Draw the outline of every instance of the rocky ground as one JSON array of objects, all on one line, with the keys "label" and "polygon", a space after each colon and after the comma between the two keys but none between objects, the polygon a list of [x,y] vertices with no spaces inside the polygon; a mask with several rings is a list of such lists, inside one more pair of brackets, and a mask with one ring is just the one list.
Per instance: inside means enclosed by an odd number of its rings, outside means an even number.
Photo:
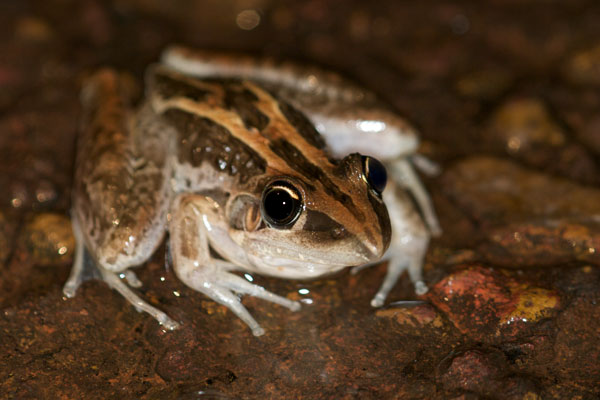
[{"label": "rocky ground", "polygon": [[[597,399],[600,395],[600,92],[600,6],[593,0],[552,1],[544,0],[404,2],[225,0],[200,1],[118,0],[4,0],[0,2],[0,376],[0,398],[175,399],[284,398],[539,399]],[[374,310],[368,305],[385,272],[385,264],[351,275],[347,272],[311,283],[254,277],[259,284],[304,303],[297,314],[249,297],[244,303],[268,332],[258,339],[230,312],[184,286],[165,266],[163,248],[139,272],[142,296],[184,323],[181,329],[167,333],[149,316],[137,312],[102,282],[86,282],[73,300],[63,298],[61,288],[68,275],[74,247],[68,214],[81,80],[100,65],[113,65],[139,77],[166,44],[177,42],[209,49],[238,50],[319,64],[339,71],[371,88],[417,126],[423,137],[421,152],[442,165],[441,175],[425,179],[445,232],[431,243],[424,272],[431,291],[420,298],[415,295],[407,277],[403,277],[383,309]]]}]

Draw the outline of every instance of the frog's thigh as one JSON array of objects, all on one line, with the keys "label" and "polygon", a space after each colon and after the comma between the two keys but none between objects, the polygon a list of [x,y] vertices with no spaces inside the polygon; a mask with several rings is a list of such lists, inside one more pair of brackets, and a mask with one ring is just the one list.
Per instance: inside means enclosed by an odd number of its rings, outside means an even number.
[{"label": "frog's thigh", "polygon": [[[229,249],[233,254],[240,251],[234,247],[238,246],[227,236],[227,226],[222,208],[209,197],[192,194],[183,194],[178,197],[173,204],[172,215],[169,228],[170,232],[170,243],[174,266],[177,276],[187,285],[229,308],[250,327],[254,335],[259,336],[265,332],[241,303],[239,299],[232,291],[252,295],[284,306],[294,311],[299,310],[299,303],[274,294],[257,285],[250,283],[238,276],[227,272],[237,268],[233,263],[215,259],[211,256],[209,246],[211,242],[220,241],[213,246],[222,250]],[[239,257],[236,261],[240,265],[244,261]]]},{"label": "frog's thigh", "polygon": [[[100,265],[96,265],[102,280],[107,283],[110,287],[118,292],[127,300],[139,311],[143,311],[149,314],[167,329],[172,330],[177,328],[180,325],[165,314],[165,313],[149,304],[143,300],[128,287],[120,278],[117,273]],[[85,249],[83,237],[77,216],[73,214],[72,222],[76,243],[75,258],[73,266],[69,277],[63,288],[64,295],[70,298],[74,297],[77,289],[83,281],[85,258]],[[127,278],[129,284],[134,283],[135,287],[139,282],[132,271],[125,270],[124,273],[129,276]]]},{"label": "frog's thigh", "polygon": [[423,280],[422,272],[424,258],[427,250],[429,239],[429,233],[409,198],[402,188],[396,187],[392,182],[391,187],[384,192],[384,198],[390,217],[393,232],[390,246],[384,257],[388,262],[388,268],[386,276],[379,290],[370,303],[375,307],[383,305],[389,293],[394,286],[403,271],[407,270],[417,294],[425,294],[428,289]]}]

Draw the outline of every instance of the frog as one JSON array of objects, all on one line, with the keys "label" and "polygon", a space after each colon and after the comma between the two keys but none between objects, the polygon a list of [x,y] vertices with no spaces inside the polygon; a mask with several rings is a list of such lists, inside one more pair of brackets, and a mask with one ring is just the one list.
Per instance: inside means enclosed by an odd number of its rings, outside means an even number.
[{"label": "frog", "polygon": [[[412,167],[417,136],[408,123],[377,101],[374,95],[329,71],[245,56],[210,53],[178,46],[167,47],[160,62],[147,68],[143,100],[136,102],[135,86],[127,75],[106,67],[90,76],[81,92],[83,114],[77,148],[71,217],[76,244],[73,266],[62,293],[71,299],[86,277],[85,266],[92,261],[100,278],[138,310],[149,314],[168,330],[177,329],[181,324],[140,297],[134,290],[142,285],[132,269],[146,263],[166,238],[173,270],[180,282],[231,310],[257,337],[266,333],[241,302],[238,294],[256,297],[298,312],[301,303],[273,293],[239,276],[239,271],[287,279],[313,279],[332,274],[350,266],[355,274],[362,268],[388,260],[388,273],[370,304],[381,307],[402,273],[407,270],[418,294],[427,291],[421,272],[430,237],[440,229],[429,198]],[[372,145],[374,135],[382,140],[376,147]],[[387,169],[396,178],[388,180]]]}]

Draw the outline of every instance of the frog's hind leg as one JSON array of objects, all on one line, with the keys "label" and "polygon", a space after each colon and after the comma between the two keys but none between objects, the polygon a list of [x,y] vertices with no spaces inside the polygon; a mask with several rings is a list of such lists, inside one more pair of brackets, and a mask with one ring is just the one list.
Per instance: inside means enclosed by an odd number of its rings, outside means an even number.
[{"label": "frog's hind leg", "polygon": [[[144,301],[129,288],[120,278],[116,273],[100,266],[93,267],[93,262],[87,253],[84,243],[83,237],[77,217],[73,214],[72,223],[76,244],[74,261],[70,275],[63,288],[63,292],[66,297],[70,298],[74,297],[79,286],[85,281],[91,278],[98,278],[107,283],[110,287],[118,292],[136,308],[136,310],[146,312],[152,316],[167,329],[172,330],[177,328],[179,324],[170,318],[163,312]],[[127,282],[134,287],[141,287],[141,282],[136,278],[134,271],[126,270],[124,272]]]},{"label": "frog's hind leg", "polygon": [[134,112],[133,105],[135,94],[129,78],[113,70],[103,69],[94,74],[84,85],[82,92],[83,115],[81,131],[78,138],[78,150],[74,183],[72,220],[77,245],[73,270],[62,292],[68,297],[72,297],[80,284],[85,280],[87,272],[86,258],[93,259],[102,280],[120,293],[139,310],[147,312],[169,329],[177,328],[177,324],[162,312],[140,299],[118,276],[123,273],[131,286],[138,287],[141,283],[129,269],[145,262],[161,243],[166,229],[167,212],[170,201],[170,165],[168,161],[173,135],[172,129],[147,105]]},{"label": "frog's hind leg", "polygon": [[[240,265],[249,264],[243,253],[227,234],[227,229],[221,207],[209,197],[191,194],[186,194],[178,197],[173,205],[172,216],[170,223],[170,245],[176,274],[186,285],[204,294],[217,302],[226,306],[248,325],[255,337],[264,334],[264,330],[245,308],[234,292],[251,295],[286,307],[295,312],[301,307],[299,303],[270,292],[259,286],[246,281],[242,278],[229,272]],[[219,253],[227,256],[230,261],[214,259],[210,253],[209,243]]]},{"label": "frog's hind leg", "polygon": [[391,174],[397,183],[398,182],[409,190],[418,205],[427,226],[432,236],[439,236],[442,231],[430,197],[415,171],[410,159],[406,158],[400,158],[391,163]]}]

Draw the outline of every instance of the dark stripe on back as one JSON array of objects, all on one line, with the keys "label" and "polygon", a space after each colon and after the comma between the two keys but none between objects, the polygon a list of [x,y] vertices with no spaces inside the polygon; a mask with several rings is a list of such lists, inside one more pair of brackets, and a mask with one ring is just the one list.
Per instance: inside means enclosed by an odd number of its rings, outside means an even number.
[{"label": "dark stripe on back", "polygon": [[297,171],[305,177],[319,181],[322,185],[325,192],[332,197],[355,215],[358,220],[362,222],[365,218],[355,205],[351,197],[345,193],[341,192],[322,169],[312,163],[293,145],[285,139],[277,139],[269,144],[270,149],[285,161],[291,169]]},{"label": "dark stripe on back", "polygon": [[325,146],[325,142],[323,138],[315,128],[314,126],[306,116],[284,101],[279,98],[279,107],[282,113],[289,122],[306,141],[313,146],[319,149],[323,149]]},{"label": "dark stripe on back", "polygon": [[195,101],[204,101],[209,96],[213,94],[209,91],[205,90],[196,87],[184,81],[171,77],[163,71],[158,70],[154,70],[153,79],[153,88],[162,98],[167,99],[175,97],[184,97],[189,98]]},{"label": "dark stripe on back", "polygon": [[226,128],[209,119],[178,109],[170,109],[163,114],[167,121],[175,127],[178,133],[178,159],[180,163],[189,163],[193,166],[198,166],[207,160],[217,171],[222,171],[231,175],[238,176],[241,183],[246,183],[250,178],[265,173],[267,163],[257,152],[232,135]]},{"label": "dark stripe on back", "polygon": [[239,115],[247,129],[252,127],[258,129],[256,130],[261,131],[269,124],[269,118],[258,109],[255,105],[255,102],[259,100],[256,95],[251,91],[238,84],[225,83],[225,97],[224,99],[225,107],[236,112]]}]

